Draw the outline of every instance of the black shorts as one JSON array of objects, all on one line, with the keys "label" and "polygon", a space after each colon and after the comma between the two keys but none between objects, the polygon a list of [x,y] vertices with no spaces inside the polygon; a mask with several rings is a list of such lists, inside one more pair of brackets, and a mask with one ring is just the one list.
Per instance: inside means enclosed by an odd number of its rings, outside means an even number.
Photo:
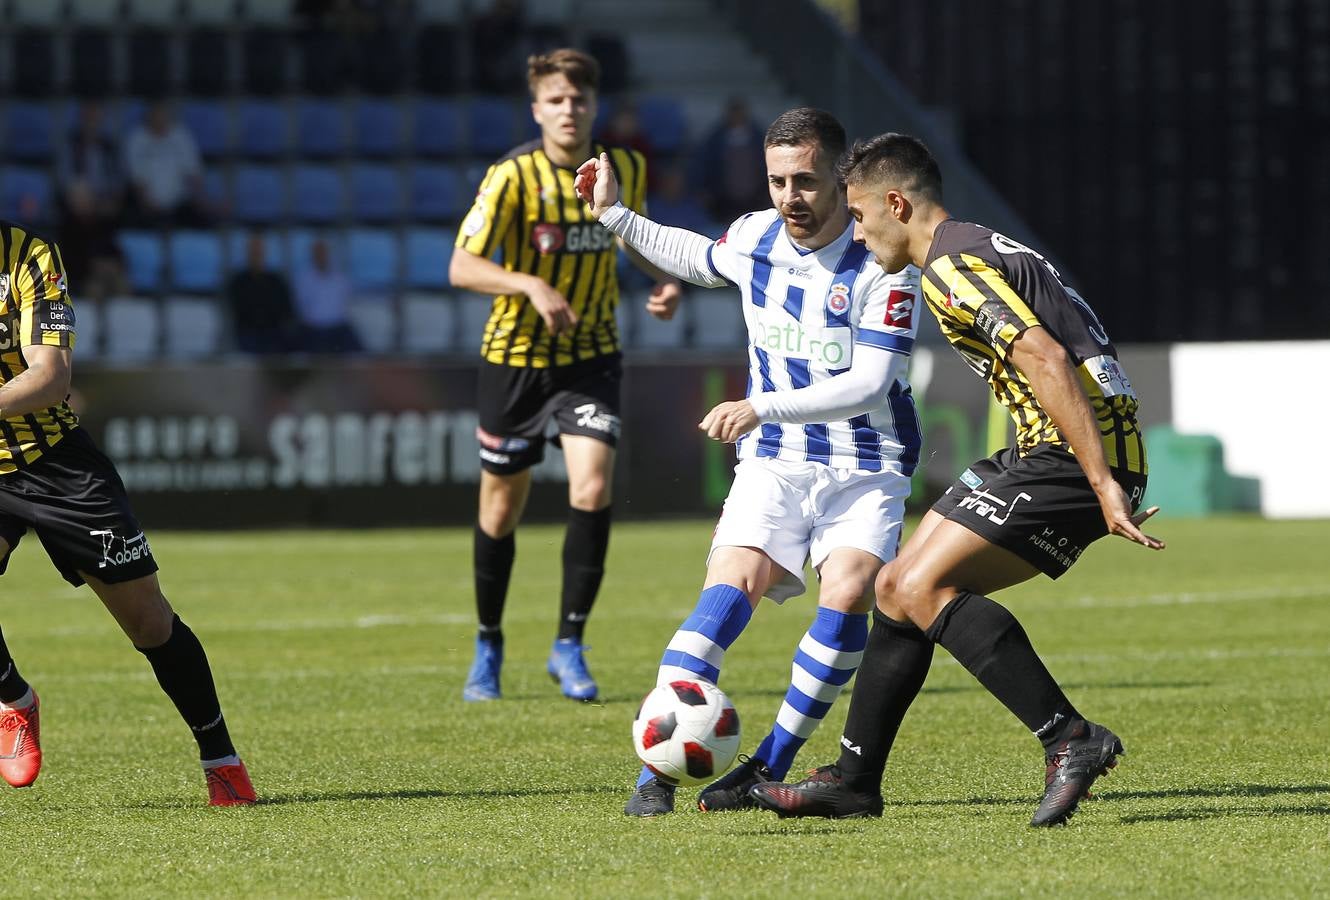
[{"label": "black shorts", "polygon": [[[152,574],[158,570],[147,540],[129,504],[125,488],[114,466],[82,428],[75,429],[26,469],[0,476],[0,535],[13,551],[28,528],[32,528],[61,575],[74,586],[85,583],[79,572],[86,572],[103,582],[121,583]],[[0,562],[0,575],[7,569],[8,554]]]},{"label": "black shorts", "polygon": [[[987,541],[1010,551],[1055,579],[1068,570],[1091,542],[1108,534],[1100,503],[1075,456],[1062,448],[1044,444],[1023,457],[1010,447],[971,465],[934,505],[932,510],[970,530]],[[1142,474],[1113,469],[1113,476],[1126,491],[1134,512],[1144,496],[1147,478]]]},{"label": "black shorts", "polygon": [[616,447],[620,429],[619,409],[622,374],[622,355],[615,353],[565,366],[544,368],[516,367],[483,363],[479,373],[478,428],[482,466],[488,472],[503,475],[515,474],[542,462],[548,422],[554,418],[559,435],[585,435]]}]

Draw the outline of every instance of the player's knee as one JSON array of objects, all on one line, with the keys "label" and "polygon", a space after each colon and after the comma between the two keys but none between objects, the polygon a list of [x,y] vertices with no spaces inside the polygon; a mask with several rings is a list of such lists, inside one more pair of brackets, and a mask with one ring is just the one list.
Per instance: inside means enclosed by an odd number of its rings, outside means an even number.
[{"label": "player's knee", "polygon": [[127,614],[121,620],[127,635],[135,646],[142,648],[158,647],[170,638],[174,619],[174,611],[160,590],[154,586],[136,594],[128,605]]},{"label": "player's knee", "polygon": [[877,609],[893,620],[902,621],[908,617],[895,597],[898,583],[897,573],[898,569],[897,563],[893,562],[886,565],[878,572],[874,586]]},{"label": "player's knee", "polygon": [[579,480],[577,484],[569,484],[569,502],[572,507],[586,511],[597,511],[610,505],[611,497],[610,479],[598,474]]},{"label": "player's knee", "polygon": [[[895,607],[896,615],[884,608],[884,613],[897,619],[906,618],[917,622],[921,620],[931,621],[936,607],[938,595],[938,587],[931,578],[907,566],[901,567],[891,567],[897,570],[890,576],[891,582],[891,589],[887,595],[890,603]],[[879,593],[879,607],[881,608],[883,595]]]}]

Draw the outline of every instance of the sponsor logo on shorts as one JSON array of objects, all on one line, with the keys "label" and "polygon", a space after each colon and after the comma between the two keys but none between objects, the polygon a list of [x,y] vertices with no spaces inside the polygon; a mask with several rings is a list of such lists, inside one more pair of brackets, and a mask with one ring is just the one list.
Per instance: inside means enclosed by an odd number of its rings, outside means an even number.
[{"label": "sponsor logo on shorts", "polygon": [[1059,537],[1054,529],[1050,527],[1045,527],[1040,534],[1031,534],[1028,541],[1041,551],[1051,556],[1064,568],[1068,568],[1075,563],[1083,551],[1083,547],[1076,544],[1066,537]]},{"label": "sponsor logo on shorts", "polygon": [[972,489],[977,488],[983,483],[983,479],[970,469],[966,469],[959,477],[960,481]]},{"label": "sponsor logo on shorts", "polygon": [[141,532],[131,537],[123,537],[110,530],[90,530],[89,534],[100,538],[102,547],[102,559],[98,565],[99,570],[127,564],[144,559],[151,558],[152,554],[145,535]]},{"label": "sponsor logo on shorts", "polygon": [[479,452],[480,458],[484,461],[497,465],[508,465],[513,461],[510,455],[492,451],[482,447]]},{"label": "sponsor logo on shorts", "polygon": [[957,508],[969,510],[997,525],[1005,525],[1015,508],[1023,501],[1030,501],[1034,499],[1029,493],[1022,491],[1009,503],[986,491],[976,488],[958,503]]},{"label": "sponsor logo on shorts", "polygon": [[579,427],[599,431],[618,437],[620,430],[620,418],[607,412],[597,412],[597,404],[589,403],[575,407],[574,411],[578,416],[575,424]]},{"label": "sponsor logo on shorts", "polygon": [[503,437],[492,434],[478,427],[476,431],[476,436],[483,449],[507,453],[517,453],[527,450],[530,446],[530,442],[527,438],[515,437]]}]

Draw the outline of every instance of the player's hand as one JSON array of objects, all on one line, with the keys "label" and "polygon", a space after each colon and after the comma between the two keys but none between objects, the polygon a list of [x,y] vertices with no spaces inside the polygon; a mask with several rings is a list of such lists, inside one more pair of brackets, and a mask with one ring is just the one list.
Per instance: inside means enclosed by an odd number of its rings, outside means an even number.
[{"label": "player's hand", "polygon": [[563,295],[543,280],[533,277],[528,284],[527,295],[551,334],[557,335],[572,328],[579,320]]},{"label": "player's hand", "polygon": [[646,310],[653,316],[658,319],[666,321],[671,320],[674,316],[682,296],[682,290],[677,281],[671,280],[655,284],[645,305]]},{"label": "player's hand", "polygon": [[587,160],[578,168],[575,179],[575,192],[588,205],[590,214],[597,219],[618,202],[618,184],[607,153],[601,153],[599,157]]},{"label": "player's hand", "polygon": [[1117,535],[1151,549],[1159,550],[1165,547],[1165,542],[1141,532],[1139,526],[1159,511],[1158,505],[1132,515],[1127,493],[1116,483],[1100,497],[1101,507],[1110,533]]},{"label": "player's hand", "polygon": [[697,427],[714,440],[727,443],[734,442],[751,431],[759,424],[759,420],[750,403],[746,400],[721,402],[705,415]]}]

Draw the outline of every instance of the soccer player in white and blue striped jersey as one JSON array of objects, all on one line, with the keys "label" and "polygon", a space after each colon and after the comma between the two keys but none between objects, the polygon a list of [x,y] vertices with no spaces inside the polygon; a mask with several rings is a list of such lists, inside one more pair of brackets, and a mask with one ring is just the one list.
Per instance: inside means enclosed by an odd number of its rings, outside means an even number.
[{"label": "soccer player in white and blue striped jersey", "polygon": [[[876,572],[895,556],[912,472],[919,458],[920,432],[905,374],[914,340],[920,273],[913,267],[887,274],[856,241],[834,165],[845,149],[845,131],[832,115],[804,107],[780,115],[766,133],[765,156],[773,208],[748,214],[735,222],[718,242],[682,229],[662,227],[620,206],[609,160],[590,160],[579,169],[578,191],[600,221],[661,270],[706,287],[738,286],[749,334],[750,379],[747,399],[718,406],[701,423],[711,438],[739,442],[735,478],[714,535],[704,586],[694,611],[672,638],[658,668],[658,685],[682,678],[718,681],[725,652],[742,632],[762,595],[779,602],[804,592],[804,563],[811,562],[820,579],[818,612],[795,652],[791,681],[771,732],[737,768],[700,792],[697,805],[705,811],[751,808],[750,787],[788,772],[799,749],[821,722],[863,657]],[[625,813],[649,817],[673,810],[675,789],[644,768]]]}]

